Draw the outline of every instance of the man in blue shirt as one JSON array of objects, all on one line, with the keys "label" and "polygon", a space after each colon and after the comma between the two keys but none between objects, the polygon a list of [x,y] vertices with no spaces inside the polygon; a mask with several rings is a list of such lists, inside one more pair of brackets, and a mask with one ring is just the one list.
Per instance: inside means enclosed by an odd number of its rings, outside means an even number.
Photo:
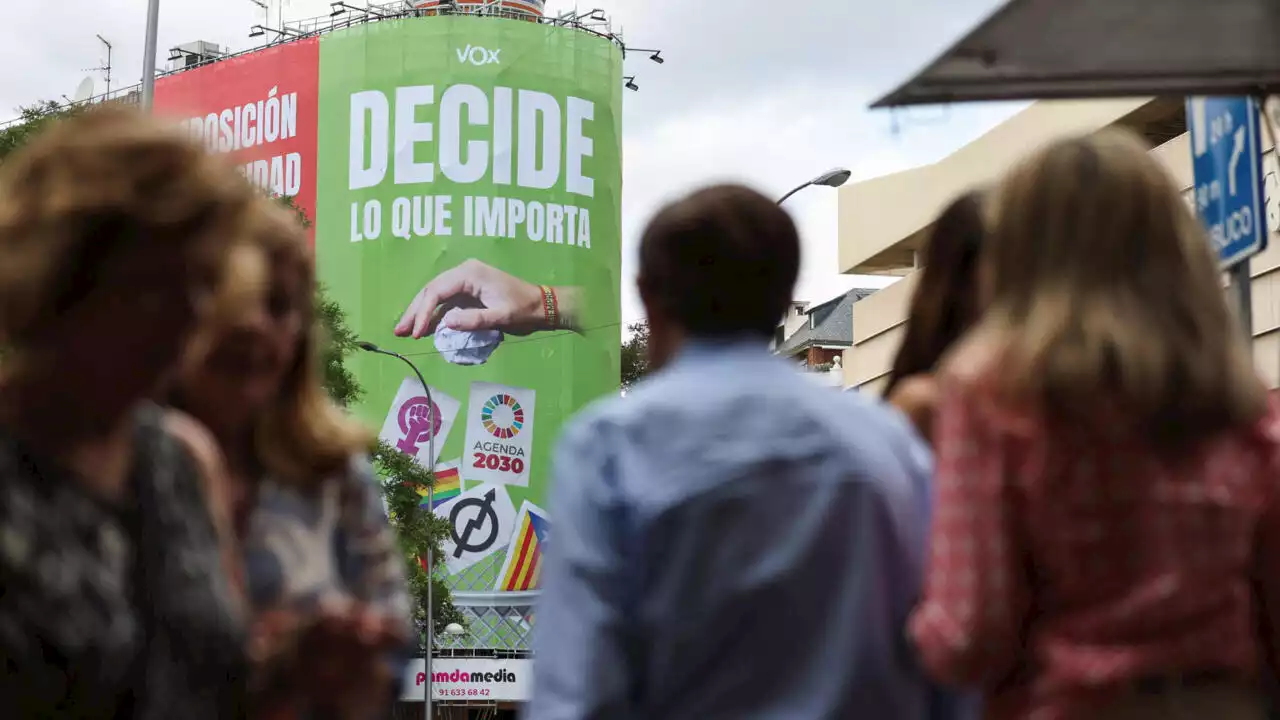
[{"label": "man in blue shirt", "polygon": [[958,718],[955,708],[928,686],[903,636],[904,623],[920,589],[928,520],[930,454],[901,416],[870,399],[821,387],[769,352],[766,345],[789,304],[800,265],[800,243],[792,219],[769,199],[744,187],[725,186],[707,189],[663,209],[648,227],[641,242],[639,289],[649,317],[651,365],[659,370],[624,399],[609,400],[584,413],[564,434],[557,452],[552,531],[537,618],[534,696],[526,716],[534,720],[834,719],[917,720]]}]

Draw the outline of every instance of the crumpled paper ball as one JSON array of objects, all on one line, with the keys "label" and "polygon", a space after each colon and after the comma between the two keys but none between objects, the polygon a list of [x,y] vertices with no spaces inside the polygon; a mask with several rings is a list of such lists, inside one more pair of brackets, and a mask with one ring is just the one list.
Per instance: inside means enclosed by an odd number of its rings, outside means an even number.
[{"label": "crumpled paper ball", "polygon": [[457,308],[449,310],[443,317],[434,335],[434,345],[447,362],[459,365],[472,366],[485,364],[504,338],[503,332],[496,330],[462,331],[447,327],[451,316],[457,312]]}]

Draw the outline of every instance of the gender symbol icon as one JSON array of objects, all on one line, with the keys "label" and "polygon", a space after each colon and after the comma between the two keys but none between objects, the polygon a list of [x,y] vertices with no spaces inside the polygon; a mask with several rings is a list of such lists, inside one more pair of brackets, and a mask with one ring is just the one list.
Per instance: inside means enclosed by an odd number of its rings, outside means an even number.
[{"label": "gender symbol icon", "polygon": [[441,544],[441,555],[450,575],[460,573],[506,547],[515,525],[516,511],[508,492],[500,485],[488,484],[471,488],[435,508],[434,514],[449,523],[450,531]]},{"label": "gender symbol icon", "polygon": [[424,396],[418,396],[410,399],[401,406],[398,415],[398,421],[402,436],[397,443],[397,448],[408,455],[415,456],[419,453],[419,446],[438,434],[442,424],[439,409]]},{"label": "gender symbol icon", "polygon": [[[493,505],[497,495],[496,489],[491,489],[481,497],[472,497],[459,500],[454,506],[450,514],[450,525],[455,548],[452,554],[454,558],[461,558],[464,553],[482,553],[491,548],[498,537],[499,529],[499,520]],[[469,511],[473,508],[478,508],[474,513],[467,512],[465,525],[460,529],[464,511]]]},{"label": "gender symbol icon", "polygon": [[[422,467],[430,469],[438,464],[440,455],[461,408],[461,403],[437,388],[430,388],[430,392],[415,378],[405,378],[390,404],[379,435],[379,439],[415,459]],[[435,457],[428,457],[432,448],[435,452]],[[435,405],[427,400],[429,394]]]}]

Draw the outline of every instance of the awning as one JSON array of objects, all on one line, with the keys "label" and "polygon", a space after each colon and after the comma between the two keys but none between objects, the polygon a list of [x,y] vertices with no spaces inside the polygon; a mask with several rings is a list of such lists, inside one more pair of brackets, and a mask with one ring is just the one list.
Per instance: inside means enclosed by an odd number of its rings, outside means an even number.
[{"label": "awning", "polygon": [[1011,0],[910,80],[871,106],[877,107],[996,100],[1019,100],[1166,95],[1233,95],[1280,92],[1280,0]]}]

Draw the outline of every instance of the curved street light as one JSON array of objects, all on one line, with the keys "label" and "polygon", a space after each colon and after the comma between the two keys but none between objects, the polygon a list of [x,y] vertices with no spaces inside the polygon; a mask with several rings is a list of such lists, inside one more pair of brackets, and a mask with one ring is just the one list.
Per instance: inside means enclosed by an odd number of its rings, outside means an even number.
[{"label": "curved street light", "polygon": [[816,186],[839,187],[845,184],[850,178],[852,174],[849,170],[842,168],[837,168],[829,171],[802,184],[785,194],[782,198],[778,200],[779,206],[792,196],[801,191],[811,186]]},{"label": "curved street light", "polygon": [[[424,666],[426,681],[424,687],[424,719],[429,720],[433,717],[432,712],[433,701],[432,690],[432,660],[434,640],[433,585],[434,560],[430,544],[427,549],[426,568],[428,579],[427,585]],[[429,408],[429,419],[433,424],[436,418],[437,410],[430,388],[418,367],[409,359],[403,355],[380,347],[368,341],[357,341],[357,347],[366,352],[383,355],[400,360],[412,370],[423,388]],[[428,438],[428,454],[431,465],[432,482],[428,486],[427,507],[426,512],[430,515],[434,514],[435,457],[435,429]]]}]

